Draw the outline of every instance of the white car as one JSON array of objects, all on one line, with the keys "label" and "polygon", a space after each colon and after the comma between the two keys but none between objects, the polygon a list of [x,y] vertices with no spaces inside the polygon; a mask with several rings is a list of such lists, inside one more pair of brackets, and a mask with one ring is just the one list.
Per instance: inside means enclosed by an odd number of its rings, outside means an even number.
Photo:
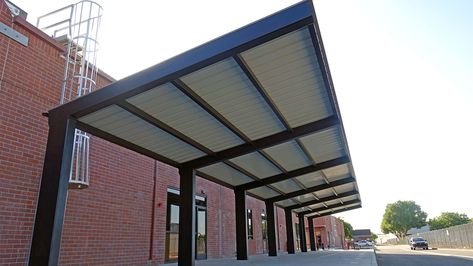
[{"label": "white car", "polygon": [[366,240],[360,240],[356,242],[355,243],[355,247],[362,248],[368,248],[372,247],[372,243]]}]

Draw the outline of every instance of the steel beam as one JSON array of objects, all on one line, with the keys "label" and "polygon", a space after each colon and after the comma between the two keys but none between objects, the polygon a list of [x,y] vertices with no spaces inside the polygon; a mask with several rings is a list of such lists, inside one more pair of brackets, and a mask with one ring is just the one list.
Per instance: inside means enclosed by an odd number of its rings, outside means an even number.
[{"label": "steel beam", "polygon": [[196,222],[195,213],[195,170],[187,168],[179,168],[180,180],[180,199],[179,222],[178,263],[179,266],[195,266],[195,226]]},{"label": "steel beam", "polygon": [[316,251],[315,237],[314,228],[313,218],[308,218],[309,236],[310,245],[311,251]]},{"label": "steel beam", "polygon": [[306,238],[305,229],[305,219],[303,215],[298,215],[299,223],[299,228],[300,244],[301,252],[307,252]]},{"label": "steel beam", "polygon": [[268,255],[271,256],[277,256],[277,252],[276,233],[275,214],[274,207],[274,203],[270,201],[265,201],[266,212],[267,216],[267,225],[268,247]]},{"label": "steel beam", "polygon": [[343,179],[342,179],[331,182],[328,184],[324,184],[311,187],[304,189],[306,190],[301,190],[288,193],[284,195],[277,196],[267,199],[275,202],[283,200],[288,199],[306,194],[311,193],[330,188],[350,183],[357,181],[352,177],[348,177]]},{"label": "steel beam", "polygon": [[49,116],[49,130],[40,189],[32,240],[28,265],[57,265],[59,256],[62,231],[68,190],[68,186],[73,149],[75,126],[75,120],[64,117]]},{"label": "steel beam", "polygon": [[320,214],[312,215],[314,216],[310,216],[307,218],[317,218],[322,217],[339,213],[351,210],[356,210],[354,209],[362,208],[362,206],[361,205],[357,205],[355,206],[349,207],[342,209],[334,211],[324,213]]},{"label": "steel beam", "polygon": [[332,116],[313,122],[294,128],[290,131],[284,131],[255,140],[251,143],[246,143],[214,153],[216,154],[195,159],[184,163],[184,167],[196,168],[200,168],[219,162],[230,159],[256,151],[273,146],[298,138],[318,132],[334,126],[338,125],[340,121],[337,116]]},{"label": "steel beam", "polygon": [[349,158],[345,156],[323,162],[316,165],[312,165],[301,168],[284,173],[279,174],[256,181],[254,181],[238,186],[238,188],[248,190],[256,188],[270,184],[275,183],[286,180],[306,174],[319,171],[336,166],[350,162]]},{"label": "steel beam", "polygon": [[295,254],[294,237],[294,233],[292,217],[292,211],[288,209],[285,209],[285,215],[287,243],[287,250],[288,254]]},{"label": "steel beam", "polygon": [[235,196],[235,208],[236,230],[236,240],[237,256],[237,260],[248,260],[247,237],[248,234],[247,229],[247,219],[246,196],[246,190],[234,190]]},{"label": "steel beam", "polygon": [[339,195],[334,195],[322,198],[316,199],[318,200],[313,200],[305,202],[299,204],[295,204],[290,206],[285,207],[285,208],[290,209],[295,209],[321,203],[328,201],[334,200],[342,198],[359,194],[360,193],[356,190],[353,190],[351,191],[346,192],[342,193],[337,194]]},{"label": "steel beam", "polygon": [[345,201],[347,202],[333,204],[331,205],[327,205],[326,207],[322,207],[310,210],[311,211],[306,211],[298,213],[298,215],[302,215],[302,216],[316,212],[324,211],[324,210],[336,208],[346,206],[344,205],[349,205],[362,202],[358,199],[354,199],[356,200]]}]

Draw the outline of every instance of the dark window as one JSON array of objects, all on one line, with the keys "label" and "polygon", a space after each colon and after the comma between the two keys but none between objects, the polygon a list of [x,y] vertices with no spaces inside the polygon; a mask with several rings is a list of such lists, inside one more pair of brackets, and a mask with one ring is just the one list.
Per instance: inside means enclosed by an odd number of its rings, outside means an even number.
[{"label": "dark window", "polygon": [[296,243],[296,250],[300,250],[300,236],[299,227],[299,223],[295,223],[295,227]]},{"label": "dark window", "polygon": [[253,224],[252,215],[252,211],[253,210],[249,209],[247,211],[247,217],[248,233],[248,239],[253,239]]}]

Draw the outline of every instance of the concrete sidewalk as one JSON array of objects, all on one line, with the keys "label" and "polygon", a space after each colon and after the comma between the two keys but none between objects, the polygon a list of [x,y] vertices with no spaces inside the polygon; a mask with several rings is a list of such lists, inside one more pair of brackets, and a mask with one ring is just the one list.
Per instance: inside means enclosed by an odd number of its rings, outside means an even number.
[{"label": "concrete sidewalk", "polygon": [[[283,253],[278,254],[276,257],[270,257],[265,254],[250,256],[248,261],[239,261],[234,258],[201,260],[195,262],[197,266],[216,266],[221,265],[230,266],[239,265],[237,266],[245,265],[264,266],[268,265],[287,266],[299,266],[313,265],[336,266],[344,266],[348,265],[359,266],[377,266],[375,255],[373,249],[367,250],[331,250],[291,254]],[[176,263],[166,265],[178,265]]]}]

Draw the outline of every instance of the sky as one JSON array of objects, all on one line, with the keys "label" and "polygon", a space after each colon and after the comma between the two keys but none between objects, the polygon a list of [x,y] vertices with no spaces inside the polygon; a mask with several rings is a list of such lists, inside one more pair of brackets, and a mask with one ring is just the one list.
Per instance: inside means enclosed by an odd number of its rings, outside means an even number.
[{"label": "sky", "polygon": [[[473,149],[473,27],[473,0],[313,0],[341,112],[354,167],[364,208],[339,214],[356,229],[370,229],[377,234],[381,232],[380,225],[386,205],[399,200],[414,200],[432,218],[445,211],[465,213],[473,218],[471,161]],[[101,45],[98,57],[98,66],[116,79],[125,77],[293,4],[299,1],[253,0],[220,1],[202,0],[119,1],[103,0],[98,2],[105,8],[99,37]],[[36,17],[71,3],[63,0],[14,0],[13,2],[29,13],[28,20],[35,25]]]}]

